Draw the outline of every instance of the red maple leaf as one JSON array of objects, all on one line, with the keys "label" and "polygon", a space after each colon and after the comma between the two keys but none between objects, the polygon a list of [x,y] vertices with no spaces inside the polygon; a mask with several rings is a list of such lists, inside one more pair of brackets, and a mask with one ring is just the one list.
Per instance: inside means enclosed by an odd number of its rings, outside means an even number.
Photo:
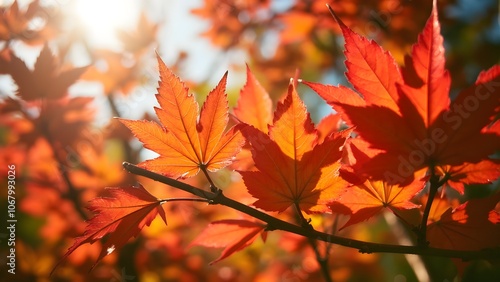
[{"label": "red maple leaf", "polygon": [[[454,209],[449,208],[441,215],[437,221],[429,222],[427,229],[427,237],[430,241],[430,245],[434,247],[459,250],[478,250],[488,248],[500,247],[500,225],[494,221],[498,220],[498,212],[494,210],[500,199],[500,192],[486,198],[474,199],[468,201]],[[439,199],[435,199],[438,203],[439,203]]]},{"label": "red maple leaf", "polygon": [[[309,82],[305,82],[331,105],[339,113],[349,126],[356,126],[356,131],[365,142],[365,146],[358,147],[355,156],[358,160],[355,166],[356,171],[363,172],[367,175],[391,183],[411,183],[415,172],[423,168],[430,168],[434,174],[449,170],[439,168],[449,166],[458,166],[468,163],[476,164],[476,168],[484,169],[491,172],[500,169],[497,162],[488,161],[488,156],[500,148],[500,122],[494,120],[500,109],[500,95],[498,95],[500,82],[500,65],[495,66],[480,76],[476,84],[460,93],[456,99],[450,103],[449,95],[450,79],[445,67],[443,40],[441,34],[435,5],[432,14],[412,50],[412,56],[406,58],[406,67],[400,70],[391,55],[374,42],[360,36],[346,26],[337,18],[345,39],[347,77],[358,93],[343,86],[332,86]],[[460,178],[461,183],[483,183],[491,181],[491,173],[480,174],[476,173],[469,179],[467,174]],[[459,187],[450,182],[451,186],[460,191]],[[378,154],[373,154],[370,150],[377,150]]]},{"label": "red maple leaf", "polygon": [[396,214],[401,210],[412,209],[420,207],[410,200],[425,187],[425,181],[421,180],[416,180],[406,186],[402,187],[396,185],[392,185],[382,181],[368,180],[360,180],[353,172],[347,171],[342,171],[340,175],[354,185],[349,187],[328,205],[333,212],[348,214],[351,216],[349,220],[341,229],[368,219],[373,216],[379,213],[386,207]]},{"label": "red maple leaf", "polygon": [[190,247],[195,245],[216,248],[224,248],[224,249],[220,257],[209,263],[213,264],[231,255],[232,254],[245,248],[252,244],[258,236],[260,234],[263,240],[265,241],[268,233],[265,231],[266,225],[258,222],[240,219],[241,220],[231,219],[226,220],[221,220],[212,222],[191,242]]},{"label": "red maple leaf", "polygon": [[154,197],[140,185],[138,187],[106,188],[111,197],[102,197],[93,199],[90,204],[89,209],[96,214],[89,222],[84,233],[81,237],[76,238],[74,243],[68,250],[62,259],[68,256],[80,246],[87,243],[92,243],[107,236],[102,245],[102,249],[96,262],[92,267],[105,256],[122,247],[132,237],[136,237],[142,228],[150,225],[155,218],[159,214],[166,224],[166,219],[165,212],[161,206],[163,201]]},{"label": "red maple leaf", "polygon": [[225,89],[227,72],[217,86],[209,94],[201,110],[198,122],[198,105],[193,95],[188,94],[188,90],[182,81],[171,72],[158,56],[160,72],[160,85],[156,96],[161,108],[154,108],[162,126],[154,122],[144,121],[121,120],[148,149],[157,152],[160,156],[154,159],[145,161],[138,165],[144,168],[172,177],[190,177],[196,175],[202,166],[210,171],[218,170],[230,164],[231,160],[239,151],[245,140],[240,132],[241,125],[234,126],[224,133],[228,122],[228,103]]},{"label": "red maple leaf", "polygon": [[464,184],[485,184],[490,183],[499,177],[500,177],[500,160],[496,159],[491,160],[485,160],[478,163],[465,163],[461,165],[457,165],[453,166],[449,165],[439,167],[440,174],[444,175],[448,175],[448,180],[446,184],[463,194],[465,189]]},{"label": "red maple leaf", "polygon": [[51,52],[48,45],[44,45],[35,63],[33,70],[30,70],[23,61],[14,55],[10,55],[10,60],[1,60],[0,63],[0,69],[6,69],[6,73],[11,75],[18,87],[17,95],[25,101],[30,101],[38,99],[59,99],[65,96],[67,90],[80,76],[86,69],[86,67],[77,68],[66,70],[61,69],[56,57]]},{"label": "red maple leaf", "polygon": [[252,155],[257,171],[239,171],[248,190],[257,200],[254,205],[265,210],[282,212],[290,206],[295,205],[307,213],[327,211],[326,201],[336,197],[345,183],[338,176],[342,154],[341,150],[351,130],[330,134],[322,143],[318,143],[318,134],[303,103],[297,93],[293,84],[289,84],[287,98],[278,104],[274,116],[273,124],[270,128],[268,135],[252,127],[247,127],[243,132],[252,149]]}]

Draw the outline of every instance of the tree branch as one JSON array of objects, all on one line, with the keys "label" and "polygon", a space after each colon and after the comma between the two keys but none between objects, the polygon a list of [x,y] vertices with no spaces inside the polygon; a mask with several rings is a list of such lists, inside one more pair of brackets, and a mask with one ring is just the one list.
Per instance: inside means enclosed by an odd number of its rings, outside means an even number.
[{"label": "tree branch", "polygon": [[221,190],[216,193],[203,190],[193,186],[159,174],[147,170],[126,162],[122,163],[126,170],[133,174],[140,175],[165,184],[206,199],[210,201],[210,204],[218,204],[229,207],[268,223],[269,230],[282,230],[309,238],[357,249],[362,253],[394,253],[457,258],[465,260],[480,259],[500,259],[500,250],[496,248],[485,249],[474,251],[453,250],[428,247],[382,244],[351,239],[309,229],[284,221],[261,211],[224,196]]}]

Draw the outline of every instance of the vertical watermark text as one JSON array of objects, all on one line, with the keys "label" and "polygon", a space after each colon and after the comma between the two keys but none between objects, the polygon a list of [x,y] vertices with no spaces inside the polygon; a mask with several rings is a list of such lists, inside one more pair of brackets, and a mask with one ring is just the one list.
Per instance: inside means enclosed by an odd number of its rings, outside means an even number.
[{"label": "vertical watermark text", "polygon": [[14,164],[10,164],[12,165],[8,165],[7,184],[7,223],[7,228],[8,234],[7,239],[8,251],[7,260],[8,272],[11,274],[15,274],[16,266],[16,227],[17,220],[16,217],[16,200],[15,196],[16,178],[16,168]]}]

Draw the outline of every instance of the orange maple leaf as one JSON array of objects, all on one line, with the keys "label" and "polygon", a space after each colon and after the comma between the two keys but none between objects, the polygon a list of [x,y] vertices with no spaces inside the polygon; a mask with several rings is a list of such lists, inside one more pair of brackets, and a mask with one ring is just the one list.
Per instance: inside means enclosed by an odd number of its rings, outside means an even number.
[{"label": "orange maple leaf", "polygon": [[[269,125],[272,123],[272,102],[267,91],[263,88],[247,66],[246,71],[247,75],[246,83],[240,92],[240,95],[236,106],[233,110],[234,116],[241,122],[251,125],[257,129],[267,134]],[[248,170],[254,166],[249,145],[248,142],[237,155],[231,167],[237,170]]]},{"label": "orange maple leaf", "polygon": [[[414,173],[423,168],[430,168],[435,175],[446,170],[439,167],[458,166],[468,163],[486,162],[478,166],[488,171],[498,170],[498,163],[487,161],[489,156],[500,148],[500,123],[494,120],[500,109],[499,89],[500,81],[500,65],[495,66],[481,75],[475,85],[461,92],[455,100],[450,103],[449,95],[450,79],[445,67],[444,49],[435,4],[432,13],[412,50],[412,57],[406,57],[406,67],[401,71],[390,54],[374,42],[362,37],[351,30],[337,18],[345,38],[347,77],[358,92],[342,86],[337,87],[305,82],[330,104],[339,113],[349,126],[356,126],[356,131],[365,142],[365,146],[358,147],[356,158],[365,160],[358,161],[354,167],[358,172],[363,172],[368,176],[391,183],[410,183],[414,177]],[[473,178],[461,177],[461,182],[468,183],[475,181],[482,183],[492,181],[490,173],[486,173],[481,180],[477,173]],[[377,150],[378,154],[373,154],[372,150]],[[456,189],[461,190],[455,185],[450,185]]]},{"label": "orange maple leaf", "polygon": [[287,27],[281,31],[280,35],[281,43],[286,44],[307,40],[318,22],[318,18],[317,15],[300,11],[292,11],[280,15],[279,18],[283,24]]},{"label": "orange maple leaf", "polygon": [[278,104],[274,116],[273,125],[269,128],[269,136],[252,127],[248,127],[242,132],[252,147],[252,155],[257,171],[239,171],[248,190],[257,200],[254,205],[265,210],[282,212],[292,205],[296,205],[302,210],[308,213],[326,211],[326,201],[337,196],[344,184],[338,174],[342,154],[341,149],[350,133],[350,130],[332,134],[326,138],[324,142],[318,144],[318,134],[303,103],[296,92],[294,85],[290,83],[286,99]]},{"label": "orange maple leaf", "polygon": [[67,257],[80,246],[86,243],[93,243],[107,235],[103,243],[101,251],[96,262],[92,267],[105,256],[125,245],[130,238],[137,236],[142,228],[150,225],[159,213],[165,224],[167,223],[165,213],[161,206],[163,201],[154,197],[140,185],[136,187],[106,188],[111,197],[102,197],[93,199],[90,204],[89,209],[96,214],[89,222],[85,232],[81,237],[76,238],[74,244],[71,246],[63,257],[63,259]]},{"label": "orange maple leaf", "polygon": [[28,44],[38,44],[47,39],[47,37],[53,33],[46,23],[42,29],[33,29],[32,25],[30,24],[33,19],[42,14],[47,13],[41,6],[39,0],[32,1],[28,6],[25,11],[20,10],[18,1],[15,0],[9,8],[0,7],[0,41],[8,41],[16,39],[19,39]]},{"label": "orange maple leaf", "polygon": [[161,155],[157,158],[145,161],[139,164],[143,168],[172,177],[191,177],[197,174],[201,168],[211,171],[215,171],[229,165],[232,159],[239,151],[245,140],[239,131],[243,125],[234,126],[224,133],[228,122],[228,103],[225,89],[227,72],[217,86],[209,94],[201,110],[198,122],[198,105],[193,95],[188,94],[188,90],[182,81],[170,71],[158,56],[160,75],[160,83],[156,97],[161,108],[154,108],[162,126],[154,122],[144,121],[121,120],[147,148]]},{"label": "orange maple leaf", "polygon": [[59,99],[65,96],[68,88],[79,78],[81,74],[85,71],[86,67],[76,68],[66,70],[62,70],[56,58],[51,52],[46,43],[41,51],[39,56],[36,61],[33,70],[30,70],[23,61],[14,55],[10,55],[10,60],[0,60],[0,69],[6,69],[6,73],[11,75],[18,87],[17,95],[25,101],[32,101],[38,99]]},{"label": "orange maple leaf", "polygon": [[341,229],[368,219],[373,216],[379,213],[385,208],[390,209],[393,213],[398,214],[399,210],[414,209],[420,206],[411,202],[411,199],[425,187],[425,181],[421,180],[416,180],[404,187],[389,184],[382,181],[368,180],[361,180],[352,171],[343,170],[341,173],[342,177],[354,185],[349,187],[339,195],[338,199],[334,199],[329,205],[330,209],[334,212],[348,214],[351,216]]},{"label": "orange maple leaf", "polygon": [[233,110],[236,117],[241,121],[250,125],[251,125],[265,133],[268,133],[268,126],[272,121],[272,102],[267,92],[255,77],[247,65],[246,72],[247,74],[246,83],[241,90],[237,105]]},{"label": "orange maple leaf", "polygon": [[123,45],[125,50],[129,52],[136,53],[142,51],[146,48],[156,40],[156,35],[158,28],[158,24],[152,23],[149,21],[145,13],[142,12],[136,26],[134,30],[128,29],[121,29],[117,31],[117,35]]},{"label": "orange maple leaf", "polygon": [[[0,104],[0,115],[2,118],[2,122],[8,122],[12,129],[10,138],[18,139],[16,143],[31,146],[41,137],[44,138],[54,145],[54,148],[63,149],[62,151],[68,152],[67,147],[75,145],[75,141],[80,140],[84,135],[88,126],[94,118],[94,112],[91,106],[92,98],[88,97],[78,97],[70,98],[67,96],[56,100],[47,100],[43,99],[37,102],[26,103],[17,99],[9,99]],[[33,116],[27,113],[38,112],[39,116]]]},{"label": "orange maple leaf", "polygon": [[331,133],[336,132],[341,130],[341,119],[340,115],[336,114],[330,114],[321,119],[321,121],[317,124],[317,128],[319,139],[319,143],[322,143],[326,137],[330,135]]},{"label": "orange maple leaf", "polygon": [[107,50],[95,50],[94,54],[96,61],[81,77],[82,80],[101,82],[105,96],[106,95],[110,95],[117,91],[125,95],[129,93],[138,83],[140,81],[144,80],[140,75],[138,63],[130,63],[140,61],[140,56],[133,54],[128,58],[126,54],[130,55],[130,53],[125,54]]},{"label": "orange maple leaf", "polygon": [[212,222],[191,242],[190,247],[195,245],[216,248],[224,248],[224,249],[220,257],[209,263],[213,264],[231,255],[232,254],[245,248],[252,244],[258,236],[260,234],[264,242],[267,236],[267,232],[265,231],[266,225],[258,222],[240,219],[239,220],[233,219],[229,219],[227,220],[221,220]]}]

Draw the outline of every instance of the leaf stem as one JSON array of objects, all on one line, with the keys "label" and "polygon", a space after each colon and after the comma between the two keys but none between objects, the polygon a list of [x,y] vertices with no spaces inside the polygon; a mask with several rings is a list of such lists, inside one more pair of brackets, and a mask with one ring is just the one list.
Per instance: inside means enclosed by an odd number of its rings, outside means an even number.
[{"label": "leaf stem", "polygon": [[310,238],[357,249],[362,253],[394,253],[459,258],[465,260],[493,258],[500,259],[500,252],[498,248],[491,248],[474,251],[443,249],[430,247],[424,248],[417,246],[382,244],[351,239],[338,236],[314,230],[307,229],[302,227],[282,220],[244,204],[226,197],[220,189],[217,193],[210,192],[159,174],[155,173],[126,162],[122,163],[126,170],[133,174],[140,175],[176,188],[192,194],[209,200],[211,204],[218,204],[232,208],[267,223],[272,231],[277,229]]},{"label": "leaf stem", "polygon": [[426,237],[427,229],[427,225],[428,219],[433,201],[436,195],[439,188],[440,187],[445,184],[448,179],[448,177],[446,174],[441,181],[439,176],[435,174],[434,167],[430,167],[431,175],[429,181],[430,185],[429,192],[425,208],[422,216],[422,220],[418,229],[417,234],[418,235],[417,242],[418,246],[423,248],[428,247],[429,243]]},{"label": "leaf stem", "polygon": [[208,173],[206,165],[200,165],[200,169],[201,169],[210,185],[210,188],[211,192],[217,193],[219,190],[219,188],[215,185],[210,176]]}]

